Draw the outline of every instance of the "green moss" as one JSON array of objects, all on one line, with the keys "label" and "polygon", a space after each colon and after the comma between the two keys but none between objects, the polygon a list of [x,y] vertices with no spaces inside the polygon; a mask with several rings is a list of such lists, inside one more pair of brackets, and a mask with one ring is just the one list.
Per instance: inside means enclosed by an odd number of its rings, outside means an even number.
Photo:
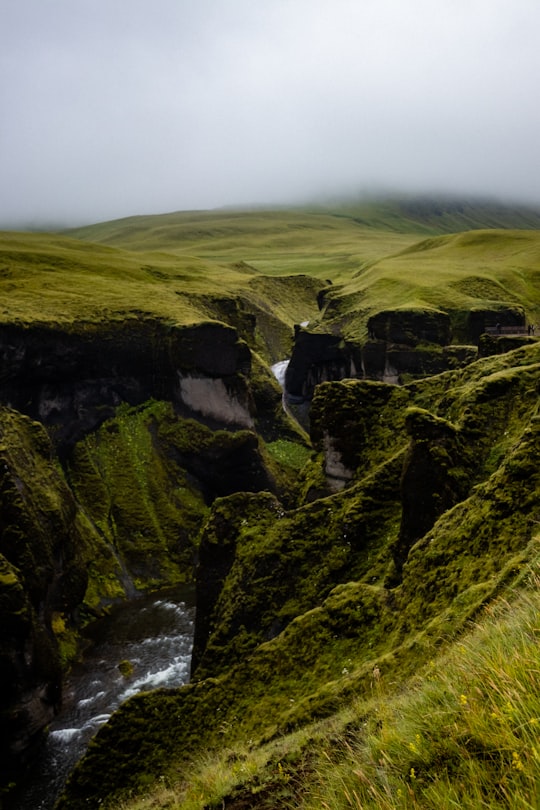
[{"label": "green moss", "polygon": [[307,462],[311,455],[311,450],[304,445],[281,439],[266,445],[269,452],[279,463],[291,468],[297,472],[301,471]]},{"label": "green moss", "polygon": [[[514,357],[490,358],[472,367],[413,384],[405,392],[380,390],[388,399],[371,415],[388,421],[369,434],[364,411],[354,406],[373,391],[376,403],[380,387],[351,382],[320,386],[320,414],[323,401],[339,430],[340,391],[350,433],[355,432],[354,413],[360,424],[367,462],[357,449],[357,480],[342,492],[285,513],[269,495],[238,495],[216,501],[205,530],[205,542],[217,546],[230,543],[235,555],[213,610],[210,634],[196,678],[206,678],[175,694],[131,703],[129,723],[115,719],[74,778],[80,786],[107,753],[117,762],[126,735],[145,717],[155,717],[148,735],[141,736],[136,749],[144,754],[138,773],[131,772],[126,759],[120,781],[111,773],[115,787],[136,785],[140,774],[158,773],[184,751],[271,739],[318,718],[330,716],[346,702],[372,692],[374,666],[379,667],[388,681],[403,682],[490,599],[516,578],[535,550],[534,530],[540,489],[538,465],[539,431],[537,387],[539,366],[531,363],[534,351],[530,347]],[[425,451],[429,469],[437,469],[463,493],[460,502],[444,509],[427,534],[410,549],[399,587],[385,588],[385,574],[402,518],[402,469],[408,458],[407,442]],[[495,469],[485,450],[497,443],[500,465]],[[175,715],[174,732],[165,714]],[[378,435],[387,438],[375,448]],[[500,440],[506,431],[512,440]]]},{"label": "green moss", "polygon": [[124,678],[129,678],[133,676],[134,670],[134,665],[131,661],[127,660],[122,660],[118,665],[118,669]]},{"label": "green moss", "polygon": [[345,467],[354,472],[356,479],[368,473],[395,452],[400,440],[405,444],[404,406],[408,403],[408,390],[396,386],[370,381],[345,380],[337,383],[323,383],[316,388],[310,412],[311,437],[316,450],[327,450],[330,444],[333,452],[338,454]]},{"label": "green moss", "polygon": [[[250,381],[258,433],[267,447],[251,432],[212,431],[194,421],[179,419],[169,404],[154,401],[137,408],[120,407],[115,416],[79,443],[67,465],[68,485],[43,428],[8,411],[2,413],[0,496],[2,508],[0,606],[22,639],[41,632],[40,645],[48,646],[28,595],[43,608],[65,660],[70,656],[70,614],[83,597],[89,612],[124,594],[128,586],[146,587],[189,577],[201,522],[208,555],[230,552],[230,564],[212,608],[202,661],[192,685],[130,700],[97,737],[72,780],[64,804],[73,809],[95,799],[117,805],[118,791],[146,789],[158,775],[174,771],[187,779],[193,766],[184,762],[193,752],[237,744],[252,746],[334,712],[345,703],[371,695],[375,663],[398,685],[515,577],[533,553],[538,517],[538,374],[540,350],[534,343],[404,387],[359,381],[322,384],[316,391],[311,414],[313,456],[306,438],[282,412],[281,393],[264,362],[287,356],[294,322],[317,319],[312,328],[336,332],[338,340],[363,344],[369,318],[382,310],[403,316],[405,339],[416,342],[415,310],[438,337],[441,312],[450,317],[455,339],[466,340],[474,318],[504,310],[512,317],[538,317],[538,233],[478,232],[419,241],[414,234],[383,236],[350,215],[253,214],[243,219],[237,214],[172,216],[158,222],[163,232],[142,233],[136,224],[96,227],[90,236],[142,249],[166,247],[168,252],[143,256],[56,237],[9,235],[2,239],[10,287],[5,322],[60,324],[72,335],[106,330],[109,339],[129,340],[133,322],[144,321],[151,342],[173,325],[226,322],[261,355],[253,357]],[[430,520],[410,533],[400,582],[390,576],[394,544],[414,511]],[[331,453],[351,473],[342,492],[330,494]],[[62,593],[51,590],[59,558],[65,565]],[[426,367],[442,349],[416,343]],[[305,275],[306,271],[325,279],[319,315],[315,298],[321,283]],[[274,488],[282,502],[267,492],[229,493],[241,489]]]},{"label": "green moss", "polygon": [[[142,587],[185,580],[190,577],[195,540],[200,520],[206,509],[200,490],[191,485],[184,470],[169,457],[168,450],[175,420],[170,404],[153,402],[139,408],[120,407],[114,419],[107,421],[95,434],[90,434],[76,446],[68,468],[74,492],[108,544],[93,558],[91,590],[106,598],[117,594],[118,577],[122,576],[121,565],[124,560],[132,577]],[[199,440],[202,430],[197,431],[194,423],[183,423],[183,430],[175,428],[175,438],[191,445]],[[162,433],[156,428],[158,424],[162,426]]]}]

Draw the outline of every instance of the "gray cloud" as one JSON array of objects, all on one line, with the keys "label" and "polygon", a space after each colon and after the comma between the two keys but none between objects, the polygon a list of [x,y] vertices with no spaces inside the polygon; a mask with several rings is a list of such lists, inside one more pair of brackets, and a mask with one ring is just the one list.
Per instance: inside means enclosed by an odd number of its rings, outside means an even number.
[{"label": "gray cloud", "polygon": [[238,204],[288,202],[324,194],[384,189],[493,195],[540,203],[539,112],[536,83],[540,72],[540,5],[534,0],[355,0],[143,0],[4,0],[0,62],[0,223],[85,222],[133,214]]}]

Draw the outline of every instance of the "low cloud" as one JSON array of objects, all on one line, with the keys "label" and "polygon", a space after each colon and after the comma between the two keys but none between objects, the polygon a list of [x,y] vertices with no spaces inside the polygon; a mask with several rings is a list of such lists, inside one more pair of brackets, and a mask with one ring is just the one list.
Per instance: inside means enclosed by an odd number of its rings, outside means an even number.
[{"label": "low cloud", "polygon": [[0,128],[0,223],[14,224],[89,222],[134,214],[235,205],[289,203],[331,194],[384,190],[490,195],[540,204],[540,114],[536,99],[540,60],[538,41],[540,6],[533,0],[461,0],[438,4],[424,0],[271,0],[265,4],[244,0],[133,0],[128,4],[120,0],[7,0],[3,13],[3,46],[0,58],[2,121]]}]

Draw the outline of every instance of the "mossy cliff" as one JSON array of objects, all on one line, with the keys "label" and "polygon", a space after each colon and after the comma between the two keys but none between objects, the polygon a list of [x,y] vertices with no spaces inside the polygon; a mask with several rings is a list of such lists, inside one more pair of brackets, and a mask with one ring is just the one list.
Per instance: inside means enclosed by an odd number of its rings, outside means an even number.
[{"label": "mossy cliff", "polygon": [[68,452],[75,442],[115,413],[116,408],[122,401],[136,406],[152,398],[177,402],[187,412],[195,412],[221,423],[252,427],[254,407],[243,375],[249,375],[251,359],[249,350],[235,329],[217,321],[187,326],[176,326],[157,320],[134,318],[96,323],[77,322],[67,326],[0,326],[0,372],[3,378],[2,401],[47,425],[61,453]]},{"label": "mossy cliff", "polygon": [[[265,741],[281,739],[371,690],[375,663],[389,684],[400,684],[494,594],[504,589],[531,554],[538,517],[537,426],[539,353],[534,337],[481,336],[488,325],[536,323],[540,317],[538,233],[501,231],[437,236],[434,231],[376,230],[343,211],[337,214],[284,213],[218,216],[225,231],[211,224],[212,215],[171,215],[149,234],[141,221],[95,226],[89,238],[121,245],[113,248],[49,234],[1,235],[0,424],[2,446],[0,536],[2,671],[7,677],[1,720],[9,738],[3,749],[6,781],[59,705],[62,673],[77,655],[81,628],[113,602],[149,588],[197,578],[198,617],[191,685],[131,700],[101,731],[67,789],[63,807],[118,805],[119,793],[150,788],[160,776],[189,783],[192,756],[236,746],[257,750]],[[308,415],[312,443],[282,410],[282,393],[267,365],[289,356],[295,323],[298,329],[287,382]],[[254,804],[248,779],[244,808]],[[207,806],[234,805],[223,797]]]},{"label": "mossy cliff", "polygon": [[[61,698],[62,657],[68,653],[70,638],[63,621],[74,617],[85,596],[88,579],[86,567],[88,550],[97,539],[95,531],[72,495],[57,461],[50,441],[43,427],[12,410],[0,408],[0,559],[2,572],[0,582],[1,637],[0,644],[0,712],[2,725],[1,750],[2,768],[8,771],[22,757],[38,733],[53,717]],[[52,631],[55,625],[64,647]]]},{"label": "mossy cliff", "polygon": [[[306,439],[281,410],[281,390],[268,369],[229,326],[214,321],[180,329],[145,319],[54,327],[4,326],[0,331],[2,384],[1,399],[13,406],[0,408],[1,476],[0,550],[3,574],[0,608],[3,633],[0,648],[2,663],[3,782],[9,779],[61,705],[61,682],[67,667],[78,656],[81,627],[114,601],[135,595],[139,591],[193,580],[200,525],[214,499],[238,491],[272,491],[287,500],[294,487],[294,470],[272,453],[272,441],[280,434],[294,447],[305,448]],[[267,450],[262,435],[271,442]]]},{"label": "mossy cliff", "polygon": [[354,311],[346,313],[335,321],[323,311],[318,322],[307,328],[296,327],[294,345],[286,377],[286,389],[292,402],[312,399],[316,386],[322,382],[350,378],[368,379],[394,383],[401,383],[465,366],[482,356],[503,352],[532,341],[529,337],[503,336],[487,337],[485,330],[496,326],[525,330],[525,310],[521,308],[494,304],[491,310],[442,311],[432,308],[407,305],[391,310],[381,310],[368,317],[366,313]]},{"label": "mossy cliff", "polygon": [[[191,759],[200,751],[257,747],[331,715],[352,700],[358,701],[372,693],[374,668],[392,691],[436,654],[436,649],[460,632],[477,611],[514,581],[527,561],[538,553],[540,490],[540,348],[537,343],[398,388],[365,381],[330,382],[318,387],[313,406],[312,429],[316,453],[304,470],[297,507],[286,509],[270,494],[233,495],[214,501],[203,531],[199,597],[204,622],[199,629],[192,682],[183,688],[136,697],[127,702],[98,734],[70,780],[59,806],[71,810],[91,806],[118,806],[119,796],[146,790],[161,778],[190,782]],[[238,807],[257,807],[256,785],[248,777]],[[328,459],[349,471],[336,492]],[[269,794],[265,807],[280,806]]]}]

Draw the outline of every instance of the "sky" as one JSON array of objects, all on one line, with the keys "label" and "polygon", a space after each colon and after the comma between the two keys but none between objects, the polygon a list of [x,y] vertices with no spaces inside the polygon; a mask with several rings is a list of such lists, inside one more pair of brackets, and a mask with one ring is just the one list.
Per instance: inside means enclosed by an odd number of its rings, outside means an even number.
[{"label": "sky", "polygon": [[83,224],[134,215],[232,206],[283,205],[367,194],[428,193],[490,197],[540,205],[540,2],[530,0],[1,0],[0,99],[0,226]]}]

